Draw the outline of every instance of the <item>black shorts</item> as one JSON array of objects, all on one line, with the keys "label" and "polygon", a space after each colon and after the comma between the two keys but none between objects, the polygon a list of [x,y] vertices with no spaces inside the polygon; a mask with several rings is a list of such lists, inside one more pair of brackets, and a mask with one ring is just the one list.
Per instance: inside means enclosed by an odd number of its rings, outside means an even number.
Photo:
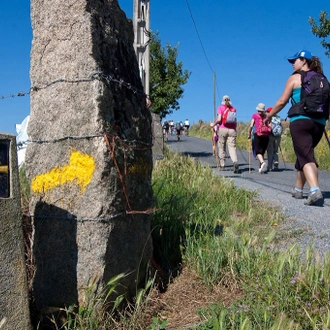
[{"label": "black shorts", "polygon": [[310,119],[299,119],[290,123],[290,132],[292,137],[293,145],[296,157],[295,167],[298,171],[302,171],[304,165],[308,163],[315,163],[318,168],[318,165],[315,159],[314,149],[318,144],[321,140],[324,129],[325,126]]},{"label": "black shorts", "polygon": [[254,135],[254,139],[253,144],[254,142],[254,147],[256,155],[261,154],[263,157],[265,153],[266,152],[269,140],[269,136],[258,136],[255,132]]}]

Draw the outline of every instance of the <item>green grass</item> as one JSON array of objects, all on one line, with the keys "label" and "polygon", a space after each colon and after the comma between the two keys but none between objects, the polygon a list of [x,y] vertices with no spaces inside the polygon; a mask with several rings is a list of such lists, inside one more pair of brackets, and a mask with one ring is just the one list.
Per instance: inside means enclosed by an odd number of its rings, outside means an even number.
[{"label": "green grass", "polygon": [[[298,248],[292,247],[285,251],[277,251],[274,244],[277,234],[275,224],[280,224],[286,220],[284,216],[254,199],[253,193],[236,188],[231,181],[215,177],[209,168],[204,168],[190,158],[170,153],[165,159],[157,163],[154,172],[154,187],[158,211],[153,218],[153,226],[159,226],[163,229],[156,241],[162,242],[156,246],[162,249],[164,263],[171,269],[176,269],[176,262],[182,259],[186,267],[197,272],[202,280],[211,289],[215,285],[226,282],[226,285],[241,289],[241,299],[228,306],[216,304],[200,312],[207,321],[203,324],[199,325],[198,329],[327,329],[330,325],[330,307],[329,300],[330,270],[329,255],[324,263],[317,262],[310,247],[303,264]],[[218,234],[214,229],[220,225],[222,229]]]}]

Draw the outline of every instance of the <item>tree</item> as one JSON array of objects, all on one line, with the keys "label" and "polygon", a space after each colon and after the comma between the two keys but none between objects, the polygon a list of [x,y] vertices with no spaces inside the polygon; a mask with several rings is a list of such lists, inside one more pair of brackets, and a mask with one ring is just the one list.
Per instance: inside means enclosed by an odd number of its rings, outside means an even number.
[{"label": "tree", "polygon": [[178,100],[183,97],[184,90],[181,85],[186,84],[191,73],[183,69],[183,65],[181,61],[177,62],[178,52],[178,46],[172,48],[172,46],[168,44],[162,48],[160,40],[158,38],[158,34],[151,34],[150,51],[150,95],[152,112],[159,114],[161,119],[172,113],[175,110],[179,110],[180,106]]},{"label": "tree", "polygon": [[327,19],[327,14],[325,11],[321,11],[319,19],[319,25],[316,24],[316,20],[312,17],[309,18],[308,22],[312,27],[311,32],[315,35],[320,38],[324,38],[321,40],[321,44],[326,50],[325,54],[330,58],[330,43],[326,41],[326,37],[330,36],[330,19]]}]

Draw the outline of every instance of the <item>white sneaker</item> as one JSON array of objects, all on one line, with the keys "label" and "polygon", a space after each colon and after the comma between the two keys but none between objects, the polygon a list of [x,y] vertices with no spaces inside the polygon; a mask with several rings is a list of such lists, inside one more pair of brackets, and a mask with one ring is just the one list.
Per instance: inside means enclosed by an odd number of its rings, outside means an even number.
[{"label": "white sneaker", "polygon": [[261,165],[261,167],[259,169],[259,173],[263,173],[267,171],[267,165],[264,161]]}]

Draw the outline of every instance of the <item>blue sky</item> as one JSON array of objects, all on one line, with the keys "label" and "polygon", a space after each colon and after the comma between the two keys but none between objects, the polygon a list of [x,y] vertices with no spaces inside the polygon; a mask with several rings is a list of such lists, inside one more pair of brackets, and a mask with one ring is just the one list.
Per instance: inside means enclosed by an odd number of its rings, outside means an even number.
[{"label": "blue sky", "polygon": [[[292,72],[292,67],[285,58],[302,49],[308,49],[322,61],[325,74],[330,78],[330,59],[325,55],[319,39],[312,34],[310,26],[307,22],[310,15],[318,19],[321,10],[326,10],[330,17],[330,0],[306,1],[252,1],[242,0],[238,1],[188,0],[192,16],[188,8],[187,0],[150,0],[150,24],[152,32],[158,32],[163,45],[168,43],[174,46],[178,44],[179,59],[183,62],[183,67],[191,72],[191,76],[184,88],[184,95],[180,101],[180,109],[167,118],[175,121],[188,119],[193,123],[201,119],[205,121],[212,120],[214,115],[214,71],[216,75],[216,103],[218,107],[223,95],[229,95],[237,109],[239,121],[249,121],[259,102],[265,103],[267,107],[273,105],[281,94],[287,79]],[[28,92],[30,87],[29,70],[32,35],[30,17],[30,2],[25,0],[12,0],[2,2],[0,17],[0,35],[2,43],[0,49],[0,115],[0,132],[16,134],[15,125],[21,123],[29,113],[29,96],[15,96],[21,92]],[[119,4],[129,18],[133,18],[133,0],[119,0]],[[282,118],[286,117],[288,106],[280,114]]]}]

